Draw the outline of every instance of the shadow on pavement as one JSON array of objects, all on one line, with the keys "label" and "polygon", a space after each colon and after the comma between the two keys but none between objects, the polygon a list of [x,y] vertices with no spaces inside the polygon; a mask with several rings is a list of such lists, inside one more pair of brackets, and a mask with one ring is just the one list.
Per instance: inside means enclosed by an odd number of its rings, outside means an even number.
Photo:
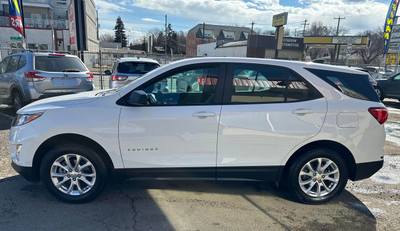
[{"label": "shadow on pavement", "polygon": [[376,219],[365,205],[350,193],[345,190],[341,196],[326,204],[320,205],[309,205],[301,204],[285,199],[286,195],[275,188],[273,184],[249,182],[182,181],[127,181],[123,183],[110,183],[100,197],[88,204],[67,204],[59,201],[50,195],[42,184],[32,184],[18,176],[14,176],[0,180],[0,230],[24,230],[28,227],[32,230],[121,230],[125,229],[134,230],[376,230]]}]

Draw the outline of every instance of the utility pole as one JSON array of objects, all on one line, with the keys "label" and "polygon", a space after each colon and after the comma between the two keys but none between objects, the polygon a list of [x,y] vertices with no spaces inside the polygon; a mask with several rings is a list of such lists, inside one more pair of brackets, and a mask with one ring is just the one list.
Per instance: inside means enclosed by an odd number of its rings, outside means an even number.
[{"label": "utility pole", "polygon": [[167,22],[167,15],[165,15],[165,65],[167,61],[167,38],[168,34],[167,36],[168,31]]},{"label": "utility pole", "polygon": [[251,31],[250,35],[254,34],[253,33],[254,22],[252,20],[251,25]]},{"label": "utility pole", "polygon": [[[335,45],[334,52],[334,60],[337,64],[338,56],[339,58],[340,49],[340,45]],[[340,24],[341,19],[347,19],[344,17],[340,17],[340,14],[338,18],[335,17],[334,19],[339,21],[338,22],[336,36],[339,36],[339,32]],[[333,64],[332,61],[331,59],[331,64]]]},{"label": "utility pole", "polygon": [[303,30],[303,38],[305,34],[306,25],[307,27],[309,24],[308,22],[307,24],[308,20],[306,19],[300,23],[302,24],[300,25],[304,25]]}]

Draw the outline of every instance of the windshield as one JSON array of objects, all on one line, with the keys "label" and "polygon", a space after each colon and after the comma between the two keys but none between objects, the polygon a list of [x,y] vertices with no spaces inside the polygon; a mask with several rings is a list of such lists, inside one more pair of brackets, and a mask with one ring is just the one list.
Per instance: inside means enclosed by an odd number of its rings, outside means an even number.
[{"label": "windshield", "polygon": [[148,72],[159,67],[159,64],[155,63],[145,62],[122,62],[124,63],[119,63],[117,70],[118,73],[131,74],[143,74]]}]

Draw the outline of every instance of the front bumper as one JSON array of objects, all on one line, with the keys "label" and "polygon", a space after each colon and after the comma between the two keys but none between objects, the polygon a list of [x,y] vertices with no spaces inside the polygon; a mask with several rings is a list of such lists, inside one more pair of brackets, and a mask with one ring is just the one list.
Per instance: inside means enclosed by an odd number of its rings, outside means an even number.
[{"label": "front bumper", "polygon": [[356,181],[368,178],[372,176],[374,174],[380,169],[382,168],[383,164],[384,161],[382,160],[381,161],[362,163],[360,163],[356,165],[356,173],[354,177],[353,181]]},{"label": "front bumper", "polygon": [[34,169],[31,167],[26,167],[20,166],[12,162],[11,164],[14,170],[19,173],[22,177],[31,182],[38,182],[39,180],[39,178],[37,174],[35,174]]}]

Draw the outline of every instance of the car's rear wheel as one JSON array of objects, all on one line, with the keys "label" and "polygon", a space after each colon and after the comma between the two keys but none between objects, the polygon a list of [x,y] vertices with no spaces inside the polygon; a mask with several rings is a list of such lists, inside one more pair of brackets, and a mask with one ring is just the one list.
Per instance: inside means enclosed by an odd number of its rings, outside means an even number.
[{"label": "car's rear wheel", "polygon": [[348,170],[345,161],[341,158],[339,154],[332,150],[328,149],[324,149],[315,149],[308,151],[295,160],[289,169],[288,178],[288,188],[291,195],[297,200],[304,203],[324,203],[330,200],[342,192],[348,180]]},{"label": "car's rear wheel", "polygon": [[23,105],[22,100],[21,94],[17,91],[15,91],[12,96],[12,101],[15,112],[16,112],[20,109],[21,109]]},{"label": "car's rear wheel", "polygon": [[376,87],[375,90],[380,100],[383,101],[384,99],[384,94],[382,89],[378,87]]},{"label": "car's rear wheel", "polygon": [[80,203],[87,202],[96,198],[100,194],[104,187],[107,175],[106,166],[100,157],[91,149],[78,144],[66,144],[57,147],[49,151],[44,158],[41,165],[41,179],[51,193],[60,200],[71,203]]}]

